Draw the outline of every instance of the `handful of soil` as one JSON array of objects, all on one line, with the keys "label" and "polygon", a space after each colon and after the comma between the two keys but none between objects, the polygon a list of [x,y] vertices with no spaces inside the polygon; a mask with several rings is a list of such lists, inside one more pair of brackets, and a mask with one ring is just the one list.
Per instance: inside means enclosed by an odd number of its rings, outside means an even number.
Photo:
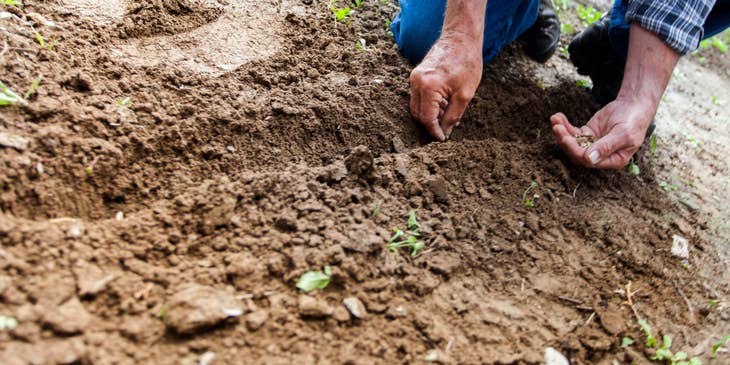
[{"label": "handful of soil", "polygon": [[586,135],[580,134],[582,135],[576,135],[575,137],[579,146],[582,148],[588,148],[599,139],[595,136],[591,135]]}]

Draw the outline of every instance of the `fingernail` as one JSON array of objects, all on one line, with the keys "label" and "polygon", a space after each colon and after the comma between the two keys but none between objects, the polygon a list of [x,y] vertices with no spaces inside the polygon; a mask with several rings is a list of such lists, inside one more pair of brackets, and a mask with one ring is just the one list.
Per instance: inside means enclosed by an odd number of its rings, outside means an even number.
[{"label": "fingernail", "polygon": [[596,149],[589,154],[589,159],[591,162],[591,163],[595,165],[596,164],[600,161],[600,154]]}]

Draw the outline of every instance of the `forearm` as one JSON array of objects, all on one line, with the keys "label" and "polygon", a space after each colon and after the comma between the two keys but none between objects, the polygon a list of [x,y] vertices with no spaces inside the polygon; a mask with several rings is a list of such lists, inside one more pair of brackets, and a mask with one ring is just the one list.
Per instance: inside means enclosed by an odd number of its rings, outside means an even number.
[{"label": "forearm", "polygon": [[485,19],[487,0],[448,0],[442,33],[442,37],[463,37],[467,40],[478,44],[482,44],[484,35]]},{"label": "forearm", "polygon": [[671,77],[674,69],[681,55],[669,46],[656,35],[635,24],[631,24],[629,51],[622,84],[618,97],[620,99],[628,99],[649,104],[655,111]]}]

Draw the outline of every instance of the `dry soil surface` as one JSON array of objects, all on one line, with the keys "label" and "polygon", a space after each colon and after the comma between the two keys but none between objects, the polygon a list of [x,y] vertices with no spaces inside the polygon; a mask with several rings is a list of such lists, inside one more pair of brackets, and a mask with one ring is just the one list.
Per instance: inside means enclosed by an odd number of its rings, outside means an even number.
[{"label": "dry soil surface", "polygon": [[[0,359],[7,364],[423,363],[542,363],[546,347],[554,347],[574,363],[645,363],[652,350],[644,350],[636,317],[647,319],[656,333],[672,335],[675,349],[699,356],[707,363],[729,361],[727,352],[711,360],[710,345],[730,330],[728,238],[728,142],[730,86],[727,76],[689,59],[683,62],[659,113],[658,149],[645,148],[636,156],[642,173],[588,171],[571,165],[549,134],[548,115],[561,110],[574,120],[587,120],[596,108],[562,53],[543,66],[529,61],[515,44],[486,68],[483,81],[461,127],[447,143],[432,143],[408,116],[408,76],[411,68],[398,53],[384,24],[398,9],[384,1],[368,1],[344,22],[336,22],[323,1],[270,0],[244,1],[190,0],[124,1],[50,0],[3,7],[15,16],[0,20],[0,80],[21,94],[41,75],[40,85],[24,104],[0,109],[0,315],[18,319],[18,327],[0,331]],[[406,248],[395,254],[385,247],[394,227],[405,229],[409,210],[416,212],[426,247],[414,258]],[[294,287],[302,273],[331,266],[331,284],[306,295]],[[684,260],[670,253],[675,234],[689,240],[689,258]],[[622,349],[622,337],[632,336],[637,344]],[[40,46],[35,32],[43,36],[46,48]]]}]

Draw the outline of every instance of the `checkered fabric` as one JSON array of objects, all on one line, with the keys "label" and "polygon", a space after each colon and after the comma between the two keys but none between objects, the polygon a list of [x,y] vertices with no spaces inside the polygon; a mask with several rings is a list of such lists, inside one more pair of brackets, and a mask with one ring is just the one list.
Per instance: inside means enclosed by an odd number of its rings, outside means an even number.
[{"label": "checkered fabric", "polygon": [[703,37],[703,25],[716,1],[712,0],[628,0],[628,9],[626,15],[626,21],[630,23],[635,22],[644,28],[656,34],[672,48],[682,54],[688,53],[696,49]]}]

